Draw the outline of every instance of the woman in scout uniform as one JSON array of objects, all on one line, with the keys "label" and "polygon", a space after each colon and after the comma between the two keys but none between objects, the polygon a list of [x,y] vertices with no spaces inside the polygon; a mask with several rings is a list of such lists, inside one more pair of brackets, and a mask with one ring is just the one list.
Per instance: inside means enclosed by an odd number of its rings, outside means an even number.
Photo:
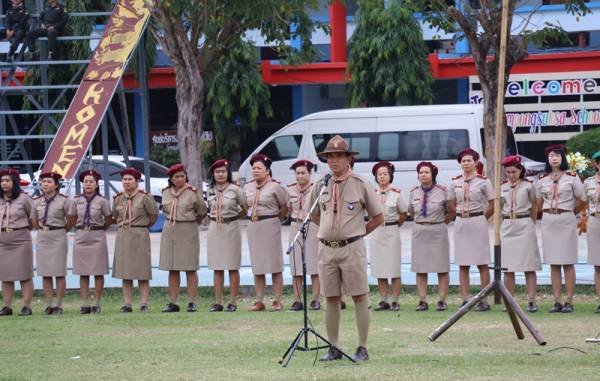
[{"label": "woman in scout uniform", "polygon": [[[396,311],[400,310],[399,301],[401,286],[401,245],[400,228],[406,218],[407,206],[400,189],[392,187],[395,167],[388,161],[380,161],[373,166],[372,172],[378,185],[375,192],[381,203],[384,213],[385,222],[374,231],[370,240],[371,275],[377,279],[381,300],[375,311],[391,310]],[[388,278],[391,278],[392,302],[391,307],[388,301]]]},{"label": "woman in scout uniform", "polygon": [[[66,285],[68,245],[67,233],[72,227],[68,219],[68,215],[71,208],[71,201],[66,195],[59,193],[61,175],[57,173],[49,172],[40,174],[40,178],[43,194],[33,199],[35,212],[34,225],[38,230],[36,244],[36,262],[37,274],[43,277],[43,289],[47,305],[45,315],[57,315],[63,313],[62,303],[65,293]],[[56,305],[52,305],[53,291],[53,278],[56,278]]]},{"label": "woman in scout uniform", "polygon": [[[247,213],[247,207],[243,191],[232,179],[232,173],[227,160],[221,159],[215,161],[209,168],[212,179],[208,192],[209,215],[210,219],[207,237],[208,256],[207,261],[209,268],[214,271],[214,285],[216,302],[210,308],[210,312],[218,312],[222,311],[233,312],[237,311],[237,297],[240,281],[239,271],[241,263],[241,233],[239,218]],[[223,306],[224,274],[228,270],[230,290],[230,301],[226,307]]]},{"label": "woman in scout uniform", "polygon": [[535,203],[535,188],[533,182],[525,178],[525,171],[520,156],[508,156],[502,162],[507,179],[501,184],[501,197],[503,221],[501,227],[501,250],[502,254],[501,265],[507,269],[504,275],[504,283],[508,290],[514,294],[515,284],[515,272],[524,272],[529,300],[528,311],[532,313],[537,312],[536,297],[536,271],[542,270],[535,226],[535,222],[537,218],[537,209]]},{"label": "woman in scout uniform", "polygon": [[455,213],[448,200],[446,187],[436,182],[438,169],[433,163],[424,161],[417,165],[418,178],[420,185],[412,189],[410,193],[408,209],[415,223],[411,235],[411,271],[416,273],[417,286],[419,297],[419,303],[416,310],[421,311],[429,310],[426,300],[428,280],[428,273],[437,273],[438,279],[439,300],[436,307],[436,311],[445,311],[447,307],[446,298],[448,293],[450,264],[449,241],[447,225],[454,219]]},{"label": "woman in scout uniform", "polygon": [[24,305],[20,312],[20,316],[28,316],[32,314],[31,303],[34,288],[33,283],[33,251],[30,230],[33,225],[32,219],[35,213],[32,200],[26,193],[21,191],[19,173],[18,169],[4,168],[0,170],[0,281],[2,281],[3,306],[0,310],[0,316],[13,315],[12,304],[15,289],[14,282],[20,281]]},{"label": "woman in scout uniform", "polygon": [[159,269],[169,271],[169,302],[163,312],[179,312],[180,308],[176,303],[180,287],[180,272],[184,271],[186,275],[188,299],[187,312],[197,312],[196,300],[198,285],[199,254],[200,250],[198,225],[206,215],[207,207],[198,189],[189,185],[185,167],[181,164],[175,164],[168,170],[169,186],[162,191],[162,210],[166,218],[161,237]]},{"label": "woman in scout uniform", "polygon": [[[482,288],[488,285],[490,281],[489,266],[490,258],[490,248],[488,226],[488,219],[494,212],[493,200],[494,196],[494,189],[489,179],[477,173],[476,166],[479,159],[479,153],[467,147],[458,154],[457,159],[461,166],[463,174],[453,178],[449,188],[449,198],[452,202],[452,209],[456,208],[456,220],[454,232],[455,252],[455,262],[459,267],[459,279],[460,291],[464,304],[468,301],[469,295],[470,280],[469,276],[470,266],[474,265],[478,267]],[[490,311],[490,305],[483,299],[476,307],[476,311]]]},{"label": "woman in scout uniform", "polygon": [[[99,180],[103,177],[96,171],[91,169],[83,172],[79,175],[79,179],[83,186],[83,192],[73,200],[69,214],[70,225],[76,227],[73,249],[73,274],[80,275],[80,295],[82,303],[80,314],[101,313],[101,301],[104,285],[104,275],[109,273],[108,250],[105,230],[109,227],[112,221],[110,202],[99,193]],[[90,307],[89,298],[90,276],[93,276],[95,285],[94,298],[95,305]]]},{"label": "woman in scout uniform", "polygon": [[280,311],[284,308],[280,300],[283,287],[283,254],[281,240],[281,226],[280,219],[286,216],[288,212],[288,200],[287,193],[280,183],[272,179],[269,174],[272,160],[263,154],[256,154],[250,160],[254,180],[247,183],[244,187],[244,192],[249,209],[248,213],[250,220],[247,231],[252,270],[254,275],[256,295],[256,300],[250,310],[255,311],[261,311],[265,309],[264,300],[264,292],[266,283],[265,274],[272,274],[272,280],[275,296],[271,311]]},{"label": "woman in scout uniform", "polygon": [[112,276],[123,280],[123,292],[124,304],[119,311],[126,313],[132,312],[133,280],[138,280],[141,300],[140,311],[149,313],[149,303],[150,286],[149,282],[152,278],[150,237],[148,228],[155,223],[159,212],[154,199],[145,192],[138,189],[141,173],[133,168],[126,168],[120,172],[122,178],[123,192],[115,194],[112,212],[118,226],[116,237]]},{"label": "woman in scout uniform", "polygon": [[[568,313],[573,311],[573,297],[575,289],[575,271],[574,264],[577,260],[577,247],[578,243],[576,214],[585,207],[585,194],[583,185],[577,174],[567,171],[568,163],[566,157],[566,149],[562,144],[548,146],[545,150],[546,162],[546,173],[540,176],[536,188],[537,208],[543,211],[541,225],[544,262],[551,265],[551,279],[555,303],[550,312],[561,312]],[[567,299],[565,305],[561,305],[561,287],[562,281],[561,266],[564,270]]]},{"label": "woman in scout uniform", "polygon": [[[584,181],[584,188],[588,203],[589,220],[587,227],[588,262],[594,266],[594,275],[596,294],[600,299],[600,151],[597,151],[592,157],[592,165],[596,168],[597,172],[595,176],[590,177]],[[600,305],[595,310],[596,313],[600,313]]]},{"label": "woman in scout uniform", "polygon": [[[287,186],[287,190],[289,201],[288,205],[292,221],[290,227],[289,244],[291,244],[307,214],[310,207],[309,200],[313,185],[310,174],[314,166],[313,163],[307,160],[298,160],[289,168],[295,172],[296,183]],[[311,277],[312,299],[310,305],[311,309],[315,310],[319,310],[321,306],[319,301],[320,291],[320,285],[318,271],[318,241],[317,236],[318,226],[311,222],[308,227],[308,231],[305,244],[305,257],[307,274]],[[303,309],[302,298],[303,283],[301,246],[302,240],[300,237],[300,242],[294,243],[294,247],[290,257],[290,268],[293,279],[293,285],[295,300],[290,309],[292,311],[299,311]]]}]

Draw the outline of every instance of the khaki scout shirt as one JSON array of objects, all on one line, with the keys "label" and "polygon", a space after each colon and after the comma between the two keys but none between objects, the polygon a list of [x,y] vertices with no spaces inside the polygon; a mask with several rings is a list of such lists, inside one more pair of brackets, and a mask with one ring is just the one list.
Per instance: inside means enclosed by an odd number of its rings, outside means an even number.
[{"label": "khaki scout shirt", "polygon": [[[297,184],[295,183],[287,186],[287,190],[289,202],[290,215],[293,220],[298,220],[296,219],[304,220],[309,210],[312,205],[310,202],[311,195],[314,185],[312,182],[305,190],[301,192]],[[302,197],[302,210],[300,210],[300,200]]]},{"label": "khaki scout shirt", "polygon": [[[477,175],[469,180],[465,180],[462,174],[453,178],[448,191],[448,198],[451,200],[456,200],[457,210],[457,214],[460,215],[464,212],[475,213],[484,211],[490,201],[494,199],[494,192],[493,185],[487,177]],[[469,191],[468,195],[464,195],[464,191],[466,183],[469,183]],[[465,201],[468,197],[468,201],[465,205]]]},{"label": "khaki scout shirt", "polygon": [[588,208],[590,216],[597,213],[600,213],[600,179],[597,175],[587,178],[584,183],[584,187],[585,193],[589,204]]},{"label": "khaki scout shirt", "polygon": [[502,214],[505,216],[528,215],[533,207],[535,200],[535,190],[533,182],[527,179],[523,179],[518,181],[515,185],[511,185],[507,180],[501,184],[501,194]]},{"label": "khaki scout shirt", "polygon": [[409,198],[409,212],[413,217],[414,222],[423,223],[421,222],[436,223],[445,222],[448,198],[447,188],[444,185],[437,184],[428,192],[427,199],[427,215],[425,216],[422,212],[425,192],[421,186],[416,186],[411,190]]},{"label": "khaki scout shirt", "polygon": [[3,198],[0,198],[0,228],[16,228],[29,227],[29,220],[35,218],[35,211],[32,198],[23,191],[15,200],[7,200]]},{"label": "khaki scout shirt", "polygon": [[114,197],[113,208],[112,213],[119,227],[130,225],[133,227],[147,227],[150,223],[150,215],[158,215],[159,212],[155,200],[149,195],[139,189],[136,194],[131,199],[132,203],[131,216],[131,221],[125,221],[125,213],[128,202],[128,197],[123,193],[117,193]]},{"label": "khaki scout shirt", "polygon": [[[581,200],[585,202],[586,200],[583,184],[577,175],[572,172],[564,172],[558,180],[558,191],[556,208],[559,209],[572,211],[575,208],[577,199]],[[536,189],[536,198],[543,198],[543,209],[552,209],[552,202],[553,180],[551,174],[544,174],[539,177]]]},{"label": "khaki scout shirt", "polygon": [[85,195],[80,195],[75,198],[72,203],[69,212],[69,216],[76,216],[77,218],[76,226],[104,226],[106,219],[111,216],[110,201],[99,194],[95,194],[93,198],[90,199],[90,210],[89,221],[85,222],[85,215],[88,202]]},{"label": "khaki scout shirt", "polygon": [[380,188],[376,188],[375,191],[377,197],[382,205],[384,216],[384,222],[387,223],[398,222],[399,220],[400,213],[407,213],[408,207],[406,202],[399,188],[390,188],[390,190],[386,192],[382,192]]},{"label": "khaki scout shirt", "polygon": [[[40,228],[44,226],[60,227],[64,227],[71,208],[72,200],[66,195],[59,193],[55,193],[54,198],[50,200],[44,196],[34,197],[34,203],[35,215],[34,220],[37,220]],[[47,217],[46,223],[43,220],[46,206],[49,202]]]},{"label": "khaki scout shirt", "polygon": [[[229,183],[223,191],[222,189],[221,208],[221,218],[233,218],[239,216],[242,209],[246,207],[246,204],[242,188],[235,184]],[[218,191],[215,186],[208,189],[208,197],[209,215],[211,219],[216,219],[217,215],[217,195]]]},{"label": "khaki scout shirt", "polygon": [[[279,211],[283,206],[287,206],[288,200],[287,192],[280,183],[272,179],[264,183],[260,189],[260,192],[255,215],[258,216],[267,216],[278,215]],[[249,208],[248,212],[248,216],[251,217],[255,214],[252,208],[254,197],[257,190],[256,181],[253,180],[244,185],[244,191],[246,198],[246,202]]]},{"label": "khaki scout shirt", "polygon": [[[329,182],[316,207],[315,212],[320,218],[319,230],[317,235],[319,239],[330,240],[342,240],[357,236],[364,236],[366,233],[366,226],[364,218],[366,210],[369,217],[373,217],[383,213],[383,209],[371,185],[363,178],[355,174],[351,174],[348,178],[340,184],[340,209],[339,226],[334,229],[333,224],[334,215],[333,211],[332,198],[333,177]],[[314,186],[310,199],[312,204],[318,195],[320,186]]]},{"label": "khaki scout shirt", "polygon": [[[205,202],[197,188],[191,186],[186,184],[185,187],[178,196],[176,209],[174,218],[176,222],[194,222],[198,220],[198,217],[204,217],[207,213],[207,207]],[[162,190],[162,203],[161,208],[167,220],[169,220],[173,202],[175,198],[172,187],[169,187]]]}]

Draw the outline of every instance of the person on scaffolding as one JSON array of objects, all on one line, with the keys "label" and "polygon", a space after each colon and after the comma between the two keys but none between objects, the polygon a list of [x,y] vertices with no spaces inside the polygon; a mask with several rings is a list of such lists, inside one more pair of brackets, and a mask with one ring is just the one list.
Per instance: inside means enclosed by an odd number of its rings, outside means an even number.
[{"label": "person on scaffolding", "polygon": [[56,45],[57,37],[62,34],[68,19],[68,14],[65,9],[65,7],[56,0],[48,0],[47,5],[44,10],[40,13],[39,28],[33,30],[28,33],[27,34],[26,40],[29,51],[32,52],[33,56],[37,56],[35,44],[36,40],[40,37],[48,37],[48,51],[47,60],[53,60],[56,56]]},{"label": "person on scaffolding", "polygon": [[11,0],[12,5],[7,9],[4,22],[4,27],[0,29],[0,40],[8,40],[10,43],[10,48],[7,56],[7,60],[12,62],[14,60],[18,47],[23,41],[29,28],[28,20],[29,18],[29,13],[24,4],[23,5],[23,0]]}]

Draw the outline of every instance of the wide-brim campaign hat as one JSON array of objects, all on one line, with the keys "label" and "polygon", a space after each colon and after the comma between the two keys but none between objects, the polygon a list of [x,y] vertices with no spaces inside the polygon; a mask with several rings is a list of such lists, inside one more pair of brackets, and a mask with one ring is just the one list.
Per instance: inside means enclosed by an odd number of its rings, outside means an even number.
[{"label": "wide-brim campaign hat", "polygon": [[324,156],[335,153],[343,153],[351,155],[356,155],[359,153],[351,150],[349,145],[346,140],[339,135],[336,135],[330,139],[327,144],[325,150],[317,154],[319,157]]}]

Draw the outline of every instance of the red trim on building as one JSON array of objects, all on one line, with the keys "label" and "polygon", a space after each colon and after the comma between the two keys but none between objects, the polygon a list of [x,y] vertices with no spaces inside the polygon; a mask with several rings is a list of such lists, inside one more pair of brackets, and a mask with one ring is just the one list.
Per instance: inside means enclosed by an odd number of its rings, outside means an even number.
[{"label": "red trim on building", "polygon": [[346,8],[340,0],[335,0],[330,6],[329,8],[331,28],[331,62],[347,62],[347,23],[346,19],[347,13]]},{"label": "red trim on building", "polygon": [[294,66],[289,66],[273,64],[269,61],[261,61],[261,68],[262,76],[265,83],[272,85],[285,84],[289,85],[296,84],[320,84],[343,83],[348,82],[349,78],[346,74],[346,62],[318,63],[306,64]]}]

